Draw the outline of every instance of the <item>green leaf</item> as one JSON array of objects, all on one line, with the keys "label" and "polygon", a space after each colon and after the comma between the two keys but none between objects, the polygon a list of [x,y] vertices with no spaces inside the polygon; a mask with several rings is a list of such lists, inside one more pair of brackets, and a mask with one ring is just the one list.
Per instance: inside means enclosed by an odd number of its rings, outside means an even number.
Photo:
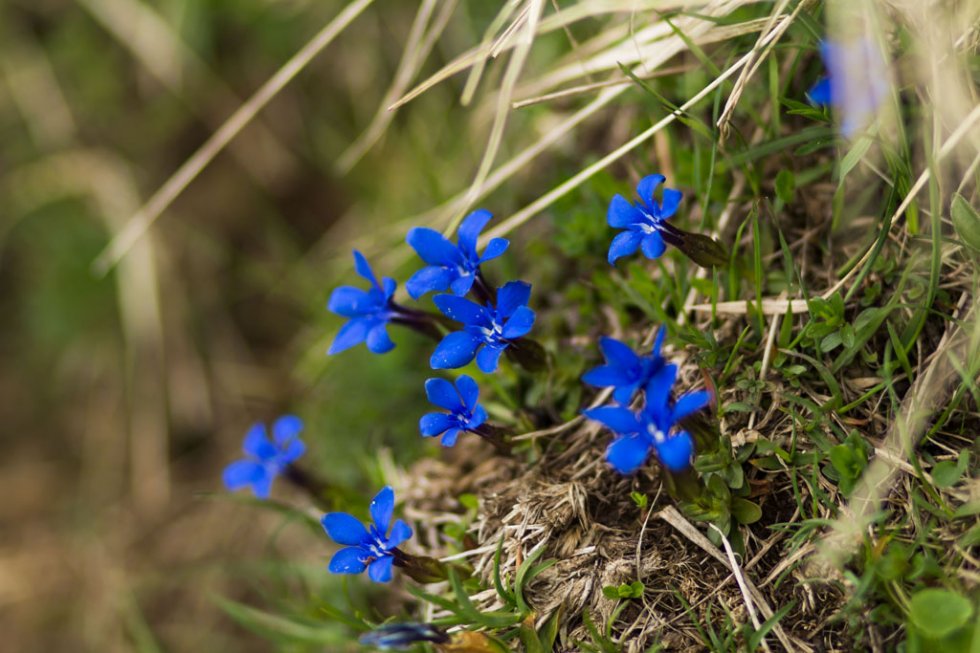
[{"label": "green leaf", "polygon": [[796,186],[794,173],[787,169],[783,169],[777,175],[775,181],[775,191],[779,200],[786,204],[791,203],[794,195]]},{"label": "green leaf", "polygon": [[762,511],[760,507],[755,503],[746,499],[740,498],[736,498],[732,501],[731,508],[731,513],[739,523],[746,525],[754,523],[761,519]]},{"label": "green leaf", "polygon": [[965,245],[980,253],[980,213],[961,195],[956,193],[951,204],[951,216],[954,227],[958,235]]},{"label": "green leaf", "polygon": [[974,608],[970,600],[950,590],[939,588],[929,588],[920,591],[911,597],[909,608],[909,615],[912,622],[922,633],[928,637],[938,639],[944,638],[968,623],[973,614]]},{"label": "green leaf", "polygon": [[605,598],[612,600],[617,600],[620,598],[619,593],[619,587],[611,585],[607,585],[602,588],[602,592]]},{"label": "green leaf", "polygon": [[956,484],[965,472],[969,464],[969,450],[963,450],[959,456],[957,461],[942,461],[936,464],[931,471],[931,476],[936,487],[941,488],[949,488]]}]

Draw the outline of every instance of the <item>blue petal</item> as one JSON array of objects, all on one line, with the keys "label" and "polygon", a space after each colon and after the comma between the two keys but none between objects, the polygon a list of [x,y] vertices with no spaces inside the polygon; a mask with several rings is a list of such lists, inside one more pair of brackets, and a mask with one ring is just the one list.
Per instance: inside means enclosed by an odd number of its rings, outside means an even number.
[{"label": "blue petal", "polygon": [[694,447],[692,437],[686,432],[681,432],[656,445],[658,457],[665,466],[672,471],[682,471],[690,466],[690,462],[694,452]]},{"label": "blue petal", "polygon": [[397,519],[392,526],[391,532],[386,541],[386,548],[390,550],[398,546],[409,539],[413,535],[413,530],[407,523],[400,519]]},{"label": "blue petal", "polygon": [[379,532],[383,534],[387,532],[394,509],[394,494],[393,489],[389,486],[384,486],[378,493],[371,502],[369,509],[372,519]]},{"label": "blue petal", "polygon": [[644,177],[637,186],[637,192],[640,199],[650,207],[655,206],[653,196],[658,186],[666,180],[665,176],[661,174],[655,174]]},{"label": "blue petal", "polygon": [[611,243],[608,253],[608,261],[610,265],[615,265],[616,260],[622,257],[635,253],[638,248],[643,237],[643,233],[631,231],[624,231],[614,237]]},{"label": "blue petal", "polygon": [[368,574],[372,581],[376,582],[385,583],[390,581],[392,577],[393,558],[390,556],[385,556],[371,562],[368,567]]},{"label": "blue petal", "polygon": [[225,487],[230,491],[234,491],[247,486],[250,486],[266,473],[262,464],[252,460],[238,460],[230,464],[223,469],[222,479]]},{"label": "blue petal", "polygon": [[475,281],[475,275],[471,273],[462,274],[450,283],[449,288],[453,294],[459,297],[464,297],[471,289]]},{"label": "blue petal", "polygon": [[600,422],[615,432],[621,434],[627,434],[639,432],[642,427],[633,412],[627,408],[614,406],[603,406],[596,408],[587,410],[583,413],[589,418]]},{"label": "blue petal", "polygon": [[488,323],[490,319],[488,312],[485,308],[467,299],[450,295],[438,295],[433,299],[436,305],[442,313],[451,319],[458,321],[466,325],[483,325]]},{"label": "blue petal", "polygon": [[596,387],[617,387],[629,383],[630,379],[622,368],[609,365],[595,367],[582,375],[582,381],[589,385]]},{"label": "blue petal", "polygon": [[355,261],[355,268],[358,274],[370,282],[375,287],[380,288],[377,280],[372,270],[365,257],[358,251],[354,249],[353,253]]},{"label": "blue petal", "polygon": [[646,389],[646,404],[644,411],[658,420],[669,417],[668,404],[670,396],[677,373],[677,366],[673,364],[667,364],[655,373],[648,383]]},{"label": "blue petal", "polygon": [[479,387],[476,381],[471,377],[464,374],[456,380],[455,385],[464,406],[468,409],[473,409],[476,405],[479,395]]},{"label": "blue petal", "polygon": [[600,338],[600,348],[607,362],[612,365],[628,370],[639,366],[641,362],[640,356],[635,353],[631,347],[624,343],[613,338],[604,336]]},{"label": "blue petal", "polygon": [[629,384],[617,386],[613,393],[613,399],[621,405],[625,406],[630,404],[639,386],[639,383],[629,383]]},{"label": "blue petal", "polygon": [[254,495],[260,499],[267,499],[270,493],[272,483],[275,477],[275,474],[269,470],[267,466],[263,466],[262,474],[259,475],[251,484]]},{"label": "blue petal", "polygon": [[672,417],[673,421],[678,421],[698,411],[708,405],[711,400],[711,393],[703,390],[685,394],[678,399],[672,410]]},{"label": "blue petal", "polygon": [[641,248],[645,256],[650,259],[655,259],[660,257],[664,252],[666,248],[662,237],[656,230],[644,237],[641,243]]},{"label": "blue petal", "polygon": [[297,437],[287,444],[285,449],[279,454],[278,461],[280,465],[285,466],[290,464],[302,456],[306,449],[306,446],[304,442]]},{"label": "blue petal", "polygon": [[507,339],[512,339],[519,338],[527,334],[531,329],[535,320],[535,312],[526,306],[520,306],[506,322],[503,327],[502,332],[502,336]]},{"label": "blue petal", "polygon": [[454,411],[460,408],[464,405],[455,386],[448,380],[441,378],[430,378],[425,383],[425,389],[428,400],[435,405],[450,411]]},{"label": "blue petal", "polygon": [[382,279],[384,303],[386,304],[391,299],[395,292],[397,287],[397,282],[391,278],[386,277]]},{"label": "blue petal", "polygon": [[481,405],[477,405],[473,410],[472,414],[467,423],[467,430],[473,430],[484,424],[488,418],[487,412]]},{"label": "blue petal", "polygon": [[662,325],[658,330],[656,335],[654,344],[650,354],[653,359],[659,358],[666,335],[666,328]]},{"label": "blue petal", "polygon": [[459,331],[448,334],[438,345],[430,358],[430,366],[434,369],[445,369],[462,367],[472,360],[482,340],[466,331]]},{"label": "blue petal", "polygon": [[428,292],[440,291],[445,291],[453,280],[454,273],[449,269],[439,266],[427,266],[417,271],[405,284],[406,289],[411,297],[417,300]]},{"label": "blue petal", "polygon": [[813,104],[819,106],[827,106],[831,104],[833,99],[832,94],[832,87],[829,77],[823,77],[810,88],[806,95]]},{"label": "blue petal", "polygon": [[482,348],[476,356],[478,368],[485,373],[493,373],[497,368],[500,357],[506,346],[488,346]]},{"label": "blue petal", "polygon": [[459,246],[460,250],[476,260],[476,248],[479,235],[489,220],[492,219],[492,214],[488,211],[483,209],[479,209],[468,215],[461,223],[457,233]]},{"label": "blue petal", "polygon": [[502,255],[509,248],[509,240],[502,238],[493,238],[488,244],[479,260],[482,263],[489,261]]},{"label": "blue petal", "polygon": [[452,416],[444,413],[434,413],[425,414],[420,420],[419,427],[421,435],[425,437],[433,437],[443,433],[455,425],[455,421]]},{"label": "blue petal", "polygon": [[459,249],[438,232],[432,229],[423,227],[416,227],[409,231],[406,239],[409,244],[428,265],[454,266],[462,260]]},{"label": "blue petal", "polygon": [[607,221],[609,226],[620,229],[627,228],[629,225],[643,221],[643,217],[640,211],[621,195],[618,194],[613,197],[608,208],[607,215]]},{"label": "blue petal", "polygon": [[262,461],[269,460],[277,454],[277,449],[268,438],[266,427],[262,423],[257,423],[252,425],[246,434],[243,441],[243,451],[248,454]]},{"label": "blue petal", "polygon": [[333,291],[327,306],[328,310],[336,314],[347,317],[354,317],[371,312],[377,308],[377,303],[369,293],[361,289],[349,286],[340,286]]},{"label": "blue petal", "polygon": [[283,415],[276,420],[273,424],[273,436],[275,443],[281,446],[298,436],[303,429],[303,423],[301,419],[294,415]]},{"label": "blue petal", "polygon": [[674,215],[684,195],[680,190],[665,188],[663,191],[660,218],[666,219]]},{"label": "blue petal", "polygon": [[454,446],[456,442],[461,431],[461,428],[454,428],[447,430],[441,439],[441,445],[444,447],[450,447]]},{"label": "blue petal", "polygon": [[498,316],[502,318],[507,318],[514,314],[518,308],[527,304],[529,300],[531,291],[531,285],[522,281],[510,281],[498,290],[496,311]]},{"label": "blue petal", "polygon": [[635,472],[646,460],[649,455],[651,445],[649,439],[639,436],[619,437],[611,443],[606,452],[606,459],[617,471],[623,474],[629,474]]},{"label": "blue petal", "polygon": [[334,512],[325,515],[321,520],[321,524],[332,539],[339,544],[354,546],[360,545],[370,538],[362,523],[348,513]]},{"label": "blue petal", "polygon": [[375,321],[367,318],[354,318],[347,322],[338,332],[328,351],[329,355],[337,354],[357,345],[364,341],[367,338],[369,326]]},{"label": "blue petal", "polygon": [[395,344],[391,340],[387,332],[387,324],[384,322],[380,322],[369,331],[366,340],[366,345],[369,351],[376,354],[382,354],[387,352],[394,348]]},{"label": "blue petal", "polygon": [[363,572],[367,565],[362,561],[366,556],[365,552],[359,547],[353,546],[340,549],[334,555],[329,564],[329,571],[336,574],[358,574]]}]

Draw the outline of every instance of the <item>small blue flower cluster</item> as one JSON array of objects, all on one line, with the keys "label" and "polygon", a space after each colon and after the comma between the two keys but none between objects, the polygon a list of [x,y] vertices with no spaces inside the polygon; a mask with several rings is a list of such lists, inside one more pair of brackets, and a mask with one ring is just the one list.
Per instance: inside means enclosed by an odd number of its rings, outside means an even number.
[{"label": "small blue flower cluster", "polygon": [[[333,355],[362,343],[374,354],[386,353],[395,346],[386,329],[392,324],[409,327],[440,340],[429,360],[432,369],[458,369],[475,360],[478,368],[487,375],[497,370],[501,356],[512,347],[515,360],[533,370],[544,359],[543,349],[525,338],[535,322],[535,313],[528,305],[532,286],[522,281],[510,281],[495,291],[487,284],[480,266],[506,252],[510,242],[501,238],[491,239],[482,253],[477,250],[478,237],[492,216],[480,209],[462,220],[455,245],[433,229],[413,228],[406,239],[426,265],[411,276],[405,288],[416,301],[430,292],[440,293],[432,300],[442,315],[404,307],[395,301],[396,281],[386,277],[379,281],[362,253],[354,251],[355,271],[369,283],[367,289],[344,285],[333,290],[327,309],[348,319],[328,349]],[[624,343],[605,337],[599,343],[607,363],[584,374],[583,381],[596,387],[610,387],[616,404],[584,411],[587,416],[608,426],[617,434],[605,455],[611,466],[623,474],[632,473],[642,465],[653,451],[668,470],[681,471],[689,467],[694,453],[693,439],[678,423],[708,403],[709,393],[700,391],[673,398],[677,366],[666,362],[661,355],[665,332],[661,328],[650,355],[638,355]],[[328,536],[343,547],[333,555],[328,568],[335,574],[359,574],[366,570],[373,581],[388,582],[396,565],[417,580],[432,577],[437,561],[410,555],[397,548],[412,536],[412,528],[403,520],[394,520],[395,495],[391,487],[385,487],[376,495],[369,508],[372,522],[365,525],[351,514],[330,511],[321,521]],[[609,263],[640,250],[650,259],[663,255],[667,242],[678,242],[680,232],[665,222],[676,212],[683,196],[680,191],[664,188],[661,202],[652,197],[666,177],[652,174],[639,182],[636,205],[616,194],[608,210],[609,225],[625,230],[613,239],[608,256]],[[293,464],[306,449],[299,437],[303,422],[288,414],[274,421],[271,440],[262,425],[252,426],[244,440],[245,459],[234,462],[224,470],[224,483],[231,490],[250,486],[257,497],[267,499],[274,477],[287,472],[297,483],[305,477]],[[441,410],[423,415],[418,424],[422,437],[440,437],[442,446],[453,447],[461,433],[474,433],[509,452],[500,428],[488,423],[488,411],[479,404],[480,388],[473,378],[462,373],[454,382],[441,378],[429,378],[424,385],[429,401]],[[393,641],[420,635],[399,626],[384,636]],[[446,326],[451,321],[462,325],[454,331]],[[438,632],[425,633],[425,637],[443,637]]]},{"label": "small blue flower cluster", "polygon": [[[605,425],[617,435],[606,451],[607,460],[619,473],[632,474],[645,463],[651,451],[655,451],[661,463],[674,473],[689,469],[694,452],[694,441],[687,431],[677,428],[682,420],[707,405],[711,397],[707,391],[690,392],[674,400],[672,394],[677,374],[677,366],[666,362],[661,355],[665,331],[662,327],[658,332],[651,354],[640,356],[623,343],[611,338],[601,338],[600,345],[607,363],[584,374],[583,380],[592,386],[613,388],[613,398],[619,405],[598,407],[584,411],[586,416]],[[637,394],[643,394],[643,403],[638,411],[630,407]]]}]

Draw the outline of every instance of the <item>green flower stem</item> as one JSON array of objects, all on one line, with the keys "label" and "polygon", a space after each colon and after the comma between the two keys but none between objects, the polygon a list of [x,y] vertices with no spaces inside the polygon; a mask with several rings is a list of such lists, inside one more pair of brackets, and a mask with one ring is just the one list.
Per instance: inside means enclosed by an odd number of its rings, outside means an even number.
[{"label": "green flower stem", "polygon": [[392,551],[394,559],[394,565],[400,568],[410,577],[417,582],[424,584],[439,582],[448,579],[448,570],[445,564],[429,556],[418,556],[407,553],[395,547]]}]

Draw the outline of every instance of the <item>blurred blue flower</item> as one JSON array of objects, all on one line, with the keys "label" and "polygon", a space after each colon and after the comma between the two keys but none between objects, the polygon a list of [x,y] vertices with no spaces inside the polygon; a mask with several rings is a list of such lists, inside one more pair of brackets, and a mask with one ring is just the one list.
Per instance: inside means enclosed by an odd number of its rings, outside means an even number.
[{"label": "blurred blue flower", "polygon": [[607,364],[592,369],[585,373],[582,378],[585,383],[598,387],[614,387],[613,396],[616,402],[625,405],[629,404],[637,390],[645,386],[653,376],[666,363],[660,354],[666,331],[662,326],[658,331],[651,353],[646,356],[637,355],[628,345],[609,337],[600,337],[600,345]]},{"label": "blurred blue flower", "polygon": [[422,435],[426,437],[434,437],[442,434],[441,444],[449,448],[454,445],[461,431],[472,431],[485,423],[488,417],[485,409],[477,403],[479,388],[475,380],[468,375],[461,375],[454,385],[445,379],[437,378],[428,379],[425,384],[426,393],[430,402],[451,412],[447,413],[433,412],[425,415],[420,419],[419,427]]},{"label": "blurred blue flower", "polygon": [[450,640],[449,636],[443,631],[431,624],[410,622],[404,623],[393,623],[380,625],[372,631],[364,634],[358,639],[362,645],[371,646],[384,650],[406,649],[419,642],[445,643]]},{"label": "blurred blue flower", "polygon": [[608,209],[607,218],[609,226],[624,230],[613,239],[608,252],[608,261],[612,265],[621,257],[633,254],[640,248],[647,258],[655,259],[662,255],[666,247],[661,233],[664,229],[663,223],[675,213],[683,196],[681,191],[664,187],[660,204],[653,197],[657,187],[667,179],[659,173],[642,178],[637,187],[639,201],[634,205],[618,193],[614,196]]},{"label": "blurred blue flower", "polygon": [[814,105],[831,106],[839,113],[842,134],[849,137],[870,122],[889,92],[888,70],[880,51],[872,41],[866,38],[847,43],[820,41],[821,56],[828,73],[809,89],[807,96]]},{"label": "blurred blue flower", "polygon": [[502,255],[509,246],[509,241],[502,238],[491,239],[481,256],[476,249],[479,234],[492,216],[488,211],[480,209],[472,213],[463,220],[458,230],[458,245],[454,245],[438,232],[430,228],[418,227],[409,230],[406,241],[428,265],[417,272],[406,282],[406,290],[416,300],[428,292],[449,290],[460,298],[468,293],[477,277],[481,264]]},{"label": "blurred blue flower", "polygon": [[336,542],[346,546],[333,555],[328,569],[335,574],[360,574],[367,568],[369,576],[374,582],[387,582],[391,579],[396,547],[412,536],[412,528],[399,518],[391,525],[394,507],[394,494],[391,486],[385,486],[374,498],[369,508],[373,523],[366,528],[354,516],[340,512],[328,513],[322,518],[321,522],[328,535]]},{"label": "blurred blue flower", "polygon": [[527,306],[532,286],[522,281],[511,281],[498,290],[496,308],[490,304],[482,306],[464,298],[448,295],[439,295],[434,298],[437,307],[446,316],[463,324],[463,330],[450,333],[444,337],[431,356],[430,364],[433,369],[460,368],[476,358],[479,369],[488,374],[496,370],[500,356],[512,341],[525,335],[530,331],[535,319],[535,313]]},{"label": "blurred blue flower", "polygon": [[371,283],[371,287],[366,291],[355,287],[343,286],[336,288],[331,295],[328,305],[330,311],[350,319],[339,331],[329,349],[328,354],[336,354],[364,342],[372,353],[380,354],[389,351],[395,346],[387,334],[387,324],[397,315],[391,300],[397,285],[393,279],[385,278],[379,284],[364,256],[355,249],[354,254],[356,272]]},{"label": "blurred blue flower", "polygon": [[606,451],[606,459],[619,473],[628,474],[634,472],[647,460],[651,450],[655,450],[661,463],[673,472],[683,471],[690,466],[694,450],[693,438],[685,431],[672,432],[681,420],[707,405],[711,395],[706,391],[698,391],[686,394],[672,403],[669,397],[678,371],[676,365],[666,364],[650,379],[645,390],[646,404],[638,414],[625,407],[605,406],[585,411],[586,416],[607,426],[617,435]]},{"label": "blurred blue flower", "polygon": [[243,443],[243,449],[247,458],[230,463],[223,471],[223,481],[226,488],[231,491],[250,486],[255,496],[261,499],[267,499],[273,480],[290,464],[299,458],[305,452],[305,445],[298,436],[304,427],[301,419],[292,415],[283,415],[273,423],[273,440],[269,439],[265,425],[258,423],[253,425],[246,434]]}]

